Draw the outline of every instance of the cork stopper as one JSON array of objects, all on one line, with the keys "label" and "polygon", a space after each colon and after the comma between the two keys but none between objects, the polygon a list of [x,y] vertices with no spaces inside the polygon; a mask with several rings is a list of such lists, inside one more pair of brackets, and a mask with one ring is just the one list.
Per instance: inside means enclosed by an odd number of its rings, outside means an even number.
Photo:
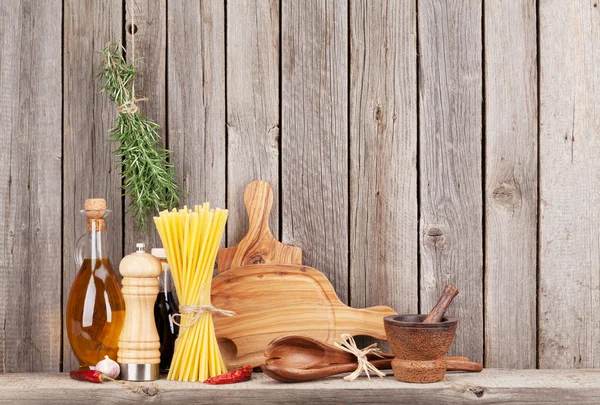
[{"label": "cork stopper", "polygon": [[94,221],[96,224],[96,231],[105,231],[106,227],[104,218],[107,210],[106,200],[101,198],[93,198],[91,199],[86,199],[84,206],[84,211],[87,218],[87,225],[88,231],[92,231]]},{"label": "cork stopper", "polygon": [[84,206],[84,210],[87,211],[105,211],[107,207],[106,200],[101,198],[93,198],[91,199],[86,199]]}]

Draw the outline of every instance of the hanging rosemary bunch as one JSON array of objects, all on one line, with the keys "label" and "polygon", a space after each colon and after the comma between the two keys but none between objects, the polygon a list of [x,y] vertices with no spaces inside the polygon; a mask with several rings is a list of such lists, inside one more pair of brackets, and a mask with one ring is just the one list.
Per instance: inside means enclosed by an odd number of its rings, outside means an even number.
[{"label": "hanging rosemary bunch", "polygon": [[124,195],[132,197],[127,211],[136,217],[138,224],[137,232],[145,230],[153,214],[158,211],[178,206],[182,193],[176,177],[173,165],[167,161],[171,152],[159,145],[160,137],[158,133],[159,127],[153,120],[141,114],[136,103],[147,99],[135,97],[134,83],[136,72],[135,67],[124,60],[122,45],[118,44],[108,44],[100,53],[104,57],[103,68],[98,77],[101,81],[102,90],[116,106],[119,113],[114,126],[110,131],[110,140],[120,144],[115,153],[121,160],[121,172]]}]

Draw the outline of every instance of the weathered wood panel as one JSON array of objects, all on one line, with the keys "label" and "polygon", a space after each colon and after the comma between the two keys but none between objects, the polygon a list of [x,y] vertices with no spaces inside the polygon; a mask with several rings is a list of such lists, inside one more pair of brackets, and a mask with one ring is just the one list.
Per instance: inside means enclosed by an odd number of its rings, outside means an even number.
[{"label": "weathered wood panel", "polygon": [[282,181],[283,242],[301,247],[303,251],[303,262],[320,270],[328,276],[341,300],[348,303],[348,211],[349,207],[348,180],[348,8],[346,1],[316,0],[302,2],[283,0],[282,5]]},{"label": "weathered wood panel", "polygon": [[416,313],[418,297],[417,239],[418,229],[416,149],[417,145],[416,29],[416,1],[401,2],[382,0],[352,0],[350,14],[351,50],[350,127],[350,205],[351,209],[350,224],[350,285],[352,307],[388,305],[401,313]]},{"label": "weathered wood panel", "polygon": [[[73,281],[78,270],[74,261],[74,253],[77,240],[87,230],[84,218],[80,213],[87,198],[106,198],[108,208],[114,211],[107,221],[107,231],[110,236],[107,240],[111,263],[116,271],[122,255],[122,212],[121,183],[118,158],[113,155],[116,145],[108,141],[108,133],[117,115],[116,109],[100,91],[99,84],[92,79],[98,74],[102,61],[101,56],[96,53],[108,43],[121,40],[123,27],[122,20],[122,2],[115,0],[103,4],[74,0],[66,0],[64,4],[64,46],[63,50],[64,66],[64,118],[63,213],[64,217],[63,240],[63,315]],[[80,366],[72,353],[64,324],[63,327],[63,370],[70,370]]]},{"label": "weathered wood panel", "polygon": [[59,371],[61,355],[61,186],[62,133],[61,122],[61,32],[62,6],[59,0],[40,2],[21,0],[0,3],[0,142],[2,149],[0,160],[0,322],[2,326],[0,333],[0,371]]},{"label": "weathered wood panel", "polygon": [[208,201],[215,207],[225,207],[226,178],[225,165],[225,25],[224,6],[223,2],[186,0],[168,2],[168,109],[169,146],[173,151],[172,160],[177,167],[179,178],[184,189],[188,193],[184,201],[189,205],[198,204]]},{"label": "weathered wood panel", "polygon": [[[600,146],[599,60],[600,8],[597,1],[388,0],[232,1],[159,0],[49,1],[14,0],[0,3],[0,142],[6,147],[0,155],[0,289],[0,371],[58,370],[62,351],[64,371],[77,366],[59,318],[76,273],[73,257],[76,240],[86,227],[79,211],[87,197],[105,197],[114,213],[109,220],[109,247],[114,267],[139,239],[154,247],[159,242],[154,232],[136,236],[132,219],[124,218],[117,159],[111,153],[116,146],[105,141],[117,113],[93,81],[101,60],[95,52],[111,41],[132,42],[122,14],[134,1],[138,66],[137,94],[151,98],[139,107],[160,124],[187,194],[184,204],[207,201],[231,209],[227,240],[236,243],[248,227],[241,196],[246,184],[255,178],[267,179],[276,192],[272,229],[283,241],[303,247],[305,261],[328,274],[341,298],[355,306],[387,304],[402,312],[429,311],[446,282],[456,283],[461,291],[450,313],[462,319],[453,351],[499,367],[533,367],[537,362],[542,367],[600,367],[600,288],[598,166],[595,162]],[[540,76],[540,124],[538,128],[537,68]],[[539,177],[539,234],[536,229]],[[50,271],[34,272],[54,262]]]},{"label": "weathered wood panel", "polygon": [[540,3],[540,217],[539,352],[539,364],[541,368],[600,367],[600,256],[600,180],[598,160],[600,152],[600,11],[596,1],[565,2],[558,0],[548,0]]},{"label": "weathered wood panel", "polygon": [[273,189],[274,199],[270,227],[275,237],[279,236],[279,29],[280,17],[278,0],[245,0],[232,3],[227,8],[227,124],[228,144],[227,148],[228,206],[230,215],[227,231],[228,244],[233,245],[239,242],[247,232],[247,215],[243,200],[243,193],[246,186],[252,181],[258,179],[267,181]]},{"label": "weathered wood panel", "polygon": [[456,284],[460,292],[450,309],[449,315],[458,317],[460,321],[452,352],[467,356],[476,361],[483,361],[482,232],[482,181],[481,177],[482,99],[482,42],[481,27],[482,11],[480,2],[470,1],[442,2],[430,0],[419,1],[418,18],[420,128],[420,173],[421,311],[428,312],[436,302],[446,283]]},{"label": "weathered wood panel", "polygon": [[[485,269],[485,361],[487,367],[536,368],[536,279],[537,219],[537,72],[536,1],[502,2],[486,0],[485,5],[485,104],[486,138],[485,161],[486,167],[485,230],[486,234]],[[507,336],[519,336],[519,339],[507,339]]]},{"label": "weathered wood panel", "polygon": [[[166,0],[126,0],[126,22],[125,26],[127,55],[128,62],[132,61],[133,40],[135,35],[135,65],[138,70],[135,83],[136,97],[149,97],[149,101],[139,103],[139,107],[143,114],[150,117],[161,127],[160,134],[163,139],[163,145],[167,144],[166,111],[166,47],[167,31],[166,22],[167,17]],[[137,233],[137,223],[134,217],[129,214],[125,216],[124,239],[124,254],[134,252],[136,243],[145,242],[148,251],[153,247],[161,246],[161,242],[155,229],[152,225],[148,230]],[[130,10],[134,6],[133,23],[136,29],[132,36],[131,20],[132,16]],[[126,197],[125,210],[129,206],[130,198]]]},{"label": "weathered wood panel", "polygon": [[232,385],[213,386],[206,384],[192,384],[164,380],[140,384],[144,387],[137,393],[118,384],[88,384],[72,380],[63,374],[34,374],[0,375],[0,404],[34,404],[63,405],[96,402],[104,404],[138,403],[165,404],[169,403],[212,404],[220,403],[235,404],[337,404],[411,404],[420,405],[439,404],[500,404],[504,403],[531,404],[598,404],[600,400],[598,385],[600,378],[600,370],[571,370],[567,371],[487,369],[480,373],[448,373],[443,382],[428,384],[413,384],[398,382],[390,375],[382,379],[376,377],[369,380],[364,376],[351,383],[344,381],[340,376],[299,384],[287,384],[276,382],[261,374],[254,375],[251,381]]}]

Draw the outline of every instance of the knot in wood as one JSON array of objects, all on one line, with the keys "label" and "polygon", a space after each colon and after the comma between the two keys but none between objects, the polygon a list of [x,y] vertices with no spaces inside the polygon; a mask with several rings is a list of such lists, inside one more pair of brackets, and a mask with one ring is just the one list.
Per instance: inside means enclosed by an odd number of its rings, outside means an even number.
[{"label": "knot in wood", "polygon": [[441,227],[437,226],[430,226],[426,231],[424,237],[424,245],[431,249],[440,249],[447,245],[446,236],[444,232]]},{"label": "knot in wood", "polygon": [[258,254],[251,257],[250,256],[249,262],[252,264],[264,264],[265,262],[265,261],[262,255]]},{"label": "knot in wood", "polygon": [[518,184],[513,181],[509,182],[503,182],[499,184],[493,189],[492,194],[492,200],[496,206],[509,211],[516,211],[520,209],[522,200],[521,196],[521,192]]},{"label": "knot in wood", "polygon": [[470,391],[475,394],[475,396],[479,398],[483,396],[484,394],[484,388],[482,387],[477,386],[473,386],[468,388],[469,390]]}]

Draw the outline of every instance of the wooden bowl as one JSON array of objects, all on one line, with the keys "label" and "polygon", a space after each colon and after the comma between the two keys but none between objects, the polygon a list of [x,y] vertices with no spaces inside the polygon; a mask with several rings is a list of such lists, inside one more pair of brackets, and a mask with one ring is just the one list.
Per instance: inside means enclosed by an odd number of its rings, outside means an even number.
[{"label": "wooden bowl", "polygon": [[443,318],[442,322],[430,323],[422,323],[427,315],[410,315],[400,315],[388,316],[384,318],[384,325],[387,338],[395,357],[392,363],[392,369],[397,380],[405,382],[418,383],[428,383],[440,381],[444,378],[447,366],[445,357],[453,341],[457,326],[457,318]]}]

